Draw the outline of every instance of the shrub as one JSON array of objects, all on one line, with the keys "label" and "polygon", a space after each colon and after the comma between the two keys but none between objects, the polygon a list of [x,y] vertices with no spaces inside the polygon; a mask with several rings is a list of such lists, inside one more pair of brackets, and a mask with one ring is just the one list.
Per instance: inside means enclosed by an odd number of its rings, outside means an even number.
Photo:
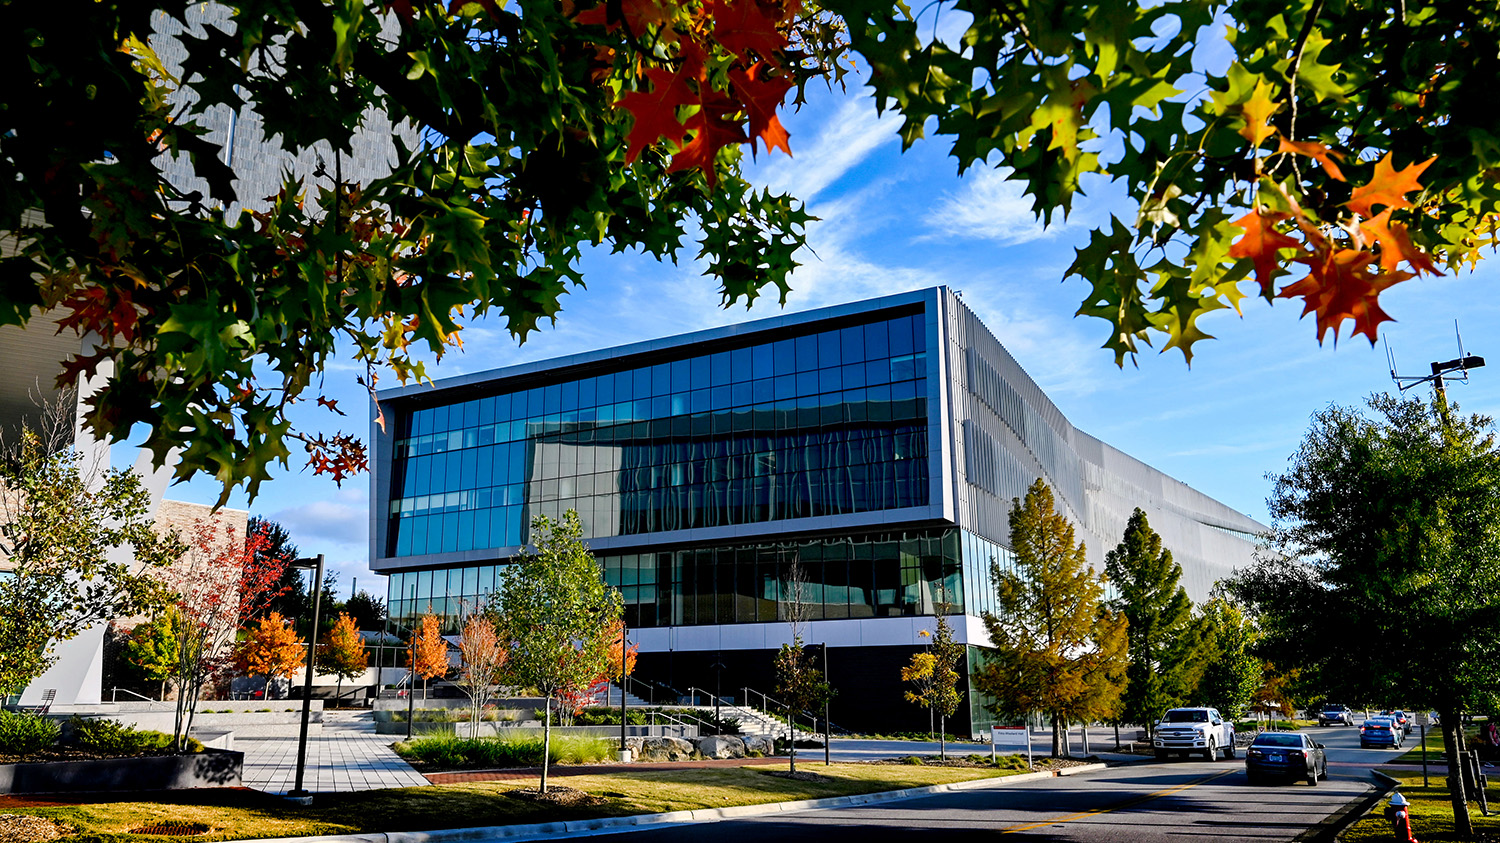
[{"label": "shrub", "polygon": [[[479,738],[461,738],[449,736],[426,737],[396,743],[393,748],[404,759],[436,767],[452,768],[525,767],[541,765],[542,741],[540,735],[529,734]],[[554,735],[551,744],[550,763],[586,763],[602,761],[613,756],[614,744],[606,738]]]},{"label": "shrub", "polygon": [[909,765],[925,765],[924,759],[918,756],[910,755],[902,759],[902,763]]},{"label": "shrub", "polygon": [[[102,755],[123,756],[166,751],[172,750],[173,736],[158,731],[144,730],[109,719],[86,719],[75,717],[71,722],[70,743],[81,749]],[[186,741],[185,750],[189,752],[203,752],[203,745],[195,739],[190,738]]]},{"label": "shrub", "polygon": [[52,746],[57,742],[60,731],[58,724],[47,718],[31,714],[0,710],[0,754],[13,755],[24,757]]}]

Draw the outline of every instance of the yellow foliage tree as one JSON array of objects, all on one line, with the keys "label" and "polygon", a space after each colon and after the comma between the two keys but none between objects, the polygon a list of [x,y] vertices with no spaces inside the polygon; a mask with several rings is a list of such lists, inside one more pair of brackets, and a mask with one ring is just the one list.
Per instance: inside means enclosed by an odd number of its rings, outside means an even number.
[{"label": "yellow foliage tree", "polygon": [[322,675],[337,675],[336,698],[340,696],[342,681],[347,678],[352,680],[363,673],[367,665],[367,657],[364,642],[360,635],[354,618],[346,612],[341,612],[332,628],[319,643],[315,661],[317,672]]},{"label": "yellow foliage tree", "polygon": [[280,675],[290,678],[303,661],[305,642],[297,635],[288,622],[279,612],[271,612],[268,616],[255,622],[238,648],[237,663],[247,674],[260,674],[265,676],[265,698],[269,699],[271,681]]}]

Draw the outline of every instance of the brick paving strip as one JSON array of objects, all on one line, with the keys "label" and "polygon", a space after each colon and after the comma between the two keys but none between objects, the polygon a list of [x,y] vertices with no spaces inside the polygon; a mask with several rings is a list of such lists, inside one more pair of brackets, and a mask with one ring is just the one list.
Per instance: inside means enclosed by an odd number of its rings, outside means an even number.
[{"label": "brick paving strip", "polygon": [[[621,773],[719,768],[759,765],[785,765],[789,760],[784,756],[779,757],[714,759],[674,762],[635,762],[627,764],[567,765],[548,766],[549,776],[577,776]],[[541,767],[460,771],[422,774],[433,785],[474,782],[523,780],[541,777]],[[822,763],[803,762],[810,772]]]}]

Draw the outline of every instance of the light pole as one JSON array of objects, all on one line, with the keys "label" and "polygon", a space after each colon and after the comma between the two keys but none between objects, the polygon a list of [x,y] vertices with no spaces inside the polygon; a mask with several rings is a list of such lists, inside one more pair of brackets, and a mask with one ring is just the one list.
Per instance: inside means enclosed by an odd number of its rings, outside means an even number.
[{"label": "light pole", "polygon": [[628,674],[628,651],[627,628],[622,618],[621,623],[621,680],[620,684],[621,702],[621,720],[619,758],[622,764],[630,760],[626,737],[627,733],[627,719],[626,682]]},{"label": "light pole", "polygon": [[302,708],[294,789],[287,793],[288,798],[301,804],[310,805],[313,797],[304,787],[307,737],[309,725],[314,659],[319,620],[321,589],[325,561],[323,553],[315,557],[295,560],[288,564],[294,567],[314,569],[312,614],[305,671]]},{"label": "light pole", "polygon": [[[409,675],[407,692],[408,704],[408,712],[406,734],[407,741],[411,740],[413,735],[412,728],[414,713],[415,667],[415,627],[410,627]],[[411,617],[415,616],[416,587],[414,584],[411,589]]]},{"label": "light pole", "polygon": [[714,664],[710,667],[716,671],[715,695],[714,699],[715,707],[715,725],[716,733],[722,734],[723,730],[720,710],[721,700],[721,693],[722,671],[726,666],[723,662],[722,657],[722,652],[717,652],[715,656]]}]

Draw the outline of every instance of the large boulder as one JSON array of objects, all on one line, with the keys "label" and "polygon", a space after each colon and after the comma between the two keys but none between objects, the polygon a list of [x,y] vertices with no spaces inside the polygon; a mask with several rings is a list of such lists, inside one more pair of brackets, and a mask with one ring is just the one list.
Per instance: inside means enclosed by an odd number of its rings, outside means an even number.
[{"label": "large boulder", "polygon": [[693,759],[696,748],[693,743],[685,739],[670,737],[628,737],[626,746],[631,749],[635,760],[643,762],[680,761]]},{"label": "large boulder", "polygon": [[698,739],[698,750],[704,758],[717,759],[742,758],[746,755],[746,744],[741,738],[734,736],[711,736]]},{"label": "large boulder", "polygon": [[757,735],[743,737],[744,750],[748,754],[754,752],[758,752],[765,756],[770,756],[775,754],[775,748],[773,739],[767,736]]}]

